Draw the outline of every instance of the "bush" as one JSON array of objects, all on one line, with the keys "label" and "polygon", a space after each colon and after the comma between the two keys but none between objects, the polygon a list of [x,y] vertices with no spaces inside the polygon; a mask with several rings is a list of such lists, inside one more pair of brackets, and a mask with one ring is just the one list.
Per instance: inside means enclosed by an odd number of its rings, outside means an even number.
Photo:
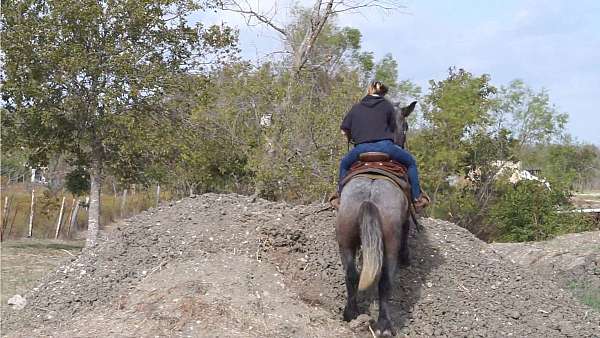
[{"label": "bush", "polygon": [[498,232],[496,240],[517,242],[546,240],[560,234],[589,230],[593,229],[593,224],[589,218],[583,214],[564,212],[569,210],[568,195],[562,190],[557,188],[549,189],[539,182],[535,181],[522,181],[517,184],[499,183],[497,187],[498,198],[491,208],[488,222],[496,225]]}]

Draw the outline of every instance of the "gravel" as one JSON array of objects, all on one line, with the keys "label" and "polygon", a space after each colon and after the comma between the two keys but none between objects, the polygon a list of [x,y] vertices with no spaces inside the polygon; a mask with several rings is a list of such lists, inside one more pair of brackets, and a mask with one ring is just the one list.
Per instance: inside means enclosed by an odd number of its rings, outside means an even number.
[{"label": "gravel", "polygon": [[[370,290],[361,295],[361,309],[364,315],[350,324],[341,321],[341,310],[345,301],[345,288],[334,235],[335,213],[318,204],[297,206],[234,195],[207,194],[164,205],[131,218],[104,232],[98,246],[65,263],[42,280],[39,286],[24,296],[27,301],[24,309],[3,314],[2,334],[17,337],[46,336],[89,336],[286,337],[371,337],[368,326],[377,313],[374,290]],[[578,302],[557,284],[504,258],[464,229],[450,223],[433,219],[421,219],[425,231],[411,233],[411,265],[398,271],[392,305],[393,319],[400,337],[600,337],[600,314]]]}]

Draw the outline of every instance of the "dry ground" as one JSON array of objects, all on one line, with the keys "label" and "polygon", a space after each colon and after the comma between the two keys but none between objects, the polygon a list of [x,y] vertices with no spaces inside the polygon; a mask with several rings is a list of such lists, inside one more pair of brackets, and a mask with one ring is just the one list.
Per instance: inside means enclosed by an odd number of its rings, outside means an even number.
[{"label": "dry ground", "polygon": [[[335,244],[334,227],[335,214],[319,205],[299,206],[249,199],[245,196],[207,194],[150,210],[132,218],[103,237],[98,247],[62,264],[43,279],[38,288],[25,294],[29,303],[23,311],[10,311],[2,321],[2,334],[11,337],[147,337],[369,337],[368,320],[348,325],[340,320],[345,297],[343,277]],[[575,300],[570,292],[556,282],[506,259],[465,230],[453,224],[431,219],[423,219],[425,231],[411,234],[411,266],[399,271],[392,301],[393,319],[400,337],[600,337],[600,314]],[[361,310],[372,318],[377,316],[372,290],[361,295]]]},{"label": "dry ground", "polygon": [[1,242],[0,260],[1,280],[0,299],[2,312],[7,311],[7,302],[9,298],[16,294],[23,294],[34,287],[42,277],[53,270],[67,259],[78,255],[84,243],[80,241],[63,241],[41,240],[36,239],[28,240],[20,240]]}]

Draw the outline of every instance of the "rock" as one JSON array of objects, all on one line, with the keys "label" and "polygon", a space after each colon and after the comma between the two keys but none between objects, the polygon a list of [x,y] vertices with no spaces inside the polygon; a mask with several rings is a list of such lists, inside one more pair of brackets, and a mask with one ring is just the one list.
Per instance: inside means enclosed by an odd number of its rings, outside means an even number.
[{"label": "rock", "polygon": [[17,310],[21,310],[26,306],[27,302],[25,298],[20,295],[16,294],[18,295],[15,295],[8,300],[8,305]]},{"label": "rock", "polygon": [[424,332],[426,336],[433,336],[434,332],[434,329],[432,325],[428,324],[423,328],[423,332]]},{"label": "rock", "polygon": [[562,321],[558,324],[559,326],[560,332],[566,336],[574,337],[577,336],[577,331],[573,325],[572,323],[566,321]]},{"label": "rock", "polygon": [[355,319],[351,321],[350,321],[349,325],[351,329],[355,331],[359,331],[362,329],[366,329],[371,319],[369,315],[365,314],[361,314]]}]

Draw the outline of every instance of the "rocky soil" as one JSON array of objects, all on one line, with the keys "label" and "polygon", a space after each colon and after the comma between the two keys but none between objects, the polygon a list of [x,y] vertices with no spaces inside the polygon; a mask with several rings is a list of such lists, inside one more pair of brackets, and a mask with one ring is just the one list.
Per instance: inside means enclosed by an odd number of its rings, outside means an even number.
[{"label": "rocky soil", "polygon": [[[341,322],[341,310],[345,300],[343,276],[337,252],[334,234],[335,213],[319,205],[297,206],[250,199],[246,196],[206,194],[150,210],[128,220],[103,236],[100,245],[65,263],[43,279],[38,287],[26,294],[27,304],[23,310],[11,310],[2,317],[2,335],[13,337],[287,337],[371,337],[368,320],[377,314],[373,290],[362,295],[362,310],[366,315],[349,324]],[[556,282],[510,261],[460,227],[453,224],[431,219],[422,219],[425,231],[411,234],[411,266],[398,271],[392,306],[399,337],[600,337],[600,314],[579,303]]]},{"label": "rocky soil", "polygon": [[547,241],[522,243],[494,243],[490,245],[497,252],[507,258],[512,262],[520,265],[525,268],[535,270],[538,276],[552,280],[561,286],[569,289],[579,297],[585,299],[588,295],[587,301],[600,302],[600,230],[588,232],[563,235]]}]

